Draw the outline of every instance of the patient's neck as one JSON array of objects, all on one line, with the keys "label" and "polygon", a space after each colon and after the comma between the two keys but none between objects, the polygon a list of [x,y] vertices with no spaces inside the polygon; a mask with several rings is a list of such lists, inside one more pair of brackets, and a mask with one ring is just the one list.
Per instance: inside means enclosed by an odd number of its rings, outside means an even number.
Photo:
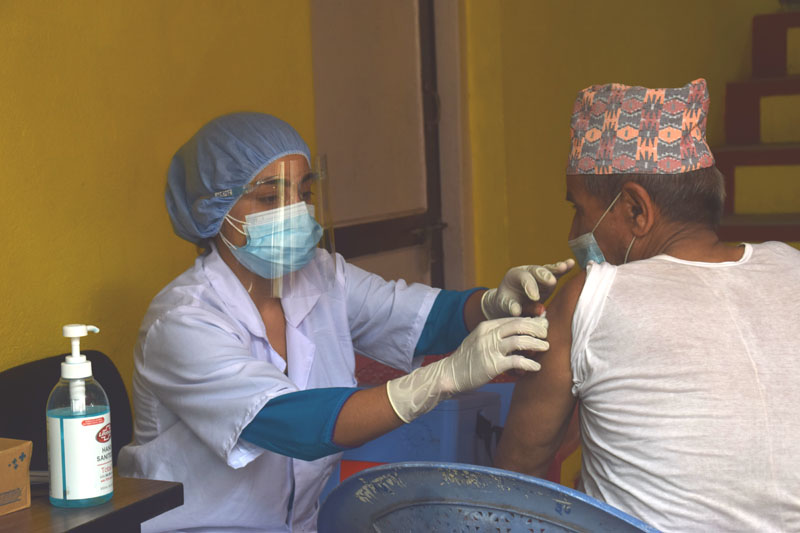
[{"label": "patient's neck", "polygon": [[653,252],[652,255],[666,254],[679,259],[690,261],[715,263],[740,260],[744,252],[744,247],[723,243],[712,229],[695,224],[673,223],[663,227],[654,236],[651,246]]}]

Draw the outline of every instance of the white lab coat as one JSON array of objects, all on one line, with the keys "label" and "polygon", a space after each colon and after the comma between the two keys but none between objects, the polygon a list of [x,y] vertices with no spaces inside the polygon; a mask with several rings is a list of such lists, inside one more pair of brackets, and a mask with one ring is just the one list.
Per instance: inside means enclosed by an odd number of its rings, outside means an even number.
[{"label": "white lab coat", "polygon": [[144,523],[142,532],[181,530],[204,531],[315,531],[319,495],[341,454],[309,462],[272,453],[238,438],[241,431],[270,399],[286,393],[313,388],[356,386],[354,350],[406,372],[419,363],[412,360],[413,352],[438,290],[419,284],[386,281],[349,264],[336,255],[336,280],[326,291],[300,290],[283,295],[282,303],[286,318],[288,376],[284,374],[287,364],[269,345],[262,319],[245,289],[214,249],[168,285],[153,300],[142,323],[135,352],[134,403],[136,417],[134,442],[122,449],[117,466],[121,475],[183,482],[184,505]]}]

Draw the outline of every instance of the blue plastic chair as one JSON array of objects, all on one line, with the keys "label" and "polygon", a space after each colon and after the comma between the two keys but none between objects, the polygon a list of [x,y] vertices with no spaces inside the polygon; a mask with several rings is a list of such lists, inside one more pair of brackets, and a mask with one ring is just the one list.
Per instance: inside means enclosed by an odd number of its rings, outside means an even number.
[{"label": "blue plastic chair", "polygon": [[656,532],[651,526],[581,492],[539,478],[488,467],[455,463],[427,462],[409,462],[388,464],[367,469],[345,480],[329,494],[319,513],[318,533],[399,532],[403,533],[472,532],[510,533],[517,532],[551,533],[556,532],[595,532],[599,533]]}]

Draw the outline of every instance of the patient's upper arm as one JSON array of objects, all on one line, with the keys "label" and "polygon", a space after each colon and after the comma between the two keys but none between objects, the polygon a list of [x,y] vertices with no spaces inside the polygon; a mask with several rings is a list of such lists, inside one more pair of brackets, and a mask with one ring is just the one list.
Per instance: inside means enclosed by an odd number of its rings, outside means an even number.
[{"label": "patient's upper arm", "polygon": [[549,350],[536,357],[542,366],[541,371],[526,373],[516,384],[509,413],[495,459],[495,466],[541,477],[545,475],[550,462],[558,448],[568,426],[576,401],[571,392],[572,380],[570,361],[572,316],[585,280],[585,272],[581,272],[566,283],[554,297],[547,309]]}]

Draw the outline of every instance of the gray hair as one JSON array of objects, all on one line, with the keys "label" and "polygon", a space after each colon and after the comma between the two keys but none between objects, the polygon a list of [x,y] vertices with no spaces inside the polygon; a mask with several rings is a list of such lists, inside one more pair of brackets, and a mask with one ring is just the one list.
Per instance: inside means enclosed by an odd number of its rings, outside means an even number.
[{"label": "gray hair", "polygon": [[609,204],[622,189],[623,185],[628,182],[633,182],[642,186],[665,217],[676,222],[700,223],[714,229],[718,227],[722,215],[725,197],[724,175],[714,166],[678,174],[640,174],[636,173],[599,175],[593,174],[583,174],[584,182],[587,192]]}]

